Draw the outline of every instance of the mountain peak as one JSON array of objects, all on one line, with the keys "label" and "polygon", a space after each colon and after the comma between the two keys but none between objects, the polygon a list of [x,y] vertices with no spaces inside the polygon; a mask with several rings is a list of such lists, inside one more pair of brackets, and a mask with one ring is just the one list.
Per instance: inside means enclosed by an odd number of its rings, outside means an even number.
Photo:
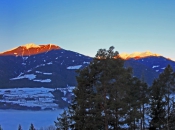
[{"label": "mountain peak", "polygon": [[53,50],[62,49],[58,46],[53,44],[41,45],[37,45],[33,43],[28,43],[30,44],[26,44],[12,49],[4,52],[2,53],[0,53],[0,55],[7,55],[22,56],[28,56],[37,54],[47,52]]},{"label": "mountain peak", "polygon": [[22,47],[24,47],[28,49],[31,48],[35,48],[40,47],[40,46],[33,43],[29,43],[29,44],[22,45]]},{"label": "mountain peak", "polygon": [[126,53],[121,53],[120,56],[121,58],[126,59],[135,58],[135,59],[147,57],[152,56],[157,56],[155,57],[161,56],[161,55],[154,53],[153,53],[149,51],[144,51],[146,52],[135,52],[130,54]]}]

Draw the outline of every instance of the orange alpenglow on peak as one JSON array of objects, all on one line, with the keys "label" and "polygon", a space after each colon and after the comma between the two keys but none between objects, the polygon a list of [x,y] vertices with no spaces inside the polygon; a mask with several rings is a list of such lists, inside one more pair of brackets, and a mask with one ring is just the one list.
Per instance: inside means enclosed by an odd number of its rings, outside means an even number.
[{"label": "orange alpenglow on peak", "polygon": [[14,48],[10,50],[0,53],[0,56],[5,55],[21,56],[28,56],[37,54],[47,52],[53,50],[62,49],[58,46],[53,44],[41,45],[37,45],[33,43],[28,43],[30,44],[23,45],[16,48]]},{"label": "orange alpenglow on peak", "polygon": [[137,59],[151,56],[156,56],[157,57],[161,56],[161,55],[154,53],[149,52],[151,51],[148,51],[144,52],[135,52],[130,54],[126,53],[123,53],[119,54],[122,59],[128,59],[133,58]]},{"label": "orange alpenglow on peak", "polygon": [[29,44],[22,45],[22,47],[24,47],[28,49],[31,48],[35,48],[40,47],[40,46],[33,43],[29,43]]}]

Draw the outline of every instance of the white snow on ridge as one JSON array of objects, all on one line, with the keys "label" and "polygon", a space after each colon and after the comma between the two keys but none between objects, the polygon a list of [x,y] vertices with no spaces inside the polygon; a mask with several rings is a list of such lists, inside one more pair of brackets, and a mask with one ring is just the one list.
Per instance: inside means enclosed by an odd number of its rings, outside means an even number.
[{"label": "white snow on ridge", "polygon": [[19,79],[28,78],[30,80],[32,80],[36,78],[36,75],[32,74],[26,74],[22,76],[20,76],[21,74],[19,76],[15,78],[11,78],[10,80],[15,80]]},{"label": "white snow on ridge", "polygon": [[52,73],[42,73],[45,75],[52,75]]},{"label": "white snow on ridge", "polygon": [[68,69],[79,69],[83,66],[81,65],[77,65],[75,66],[70,66],[66,68]]},{"label": "white snow on ridge", "polygon": [[34,80],[32,81],[41,82],[51,82],[51,79],[43,79],[45,80],[40,79],[38,80]]},{"label": "white snow on ridge", "polygon": [[84,60],[83,64],[90,64],[90,62],[85,62]]},{"label": "white snow on ridge", "polygon": [[151,68],[154,68],[159,67],[159,65],[156,65]]},{"label": "white snow on ridge", "polygon": [[47,75],[52,75],[52,73],[48,73],[44,72],[44,73],[40,71],[34,71],[37,73]]}]

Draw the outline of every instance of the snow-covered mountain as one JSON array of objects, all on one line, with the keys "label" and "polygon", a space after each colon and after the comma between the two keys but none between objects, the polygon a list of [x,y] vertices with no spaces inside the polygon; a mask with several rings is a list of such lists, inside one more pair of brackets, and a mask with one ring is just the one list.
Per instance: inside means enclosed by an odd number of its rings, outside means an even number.
[{"label": "snow-covered mountain", "polygon": [[[74,86],[76,85],[76,77],[75,79],[76,74],[75,70],[80,69],[88,65],[92,59],[92,58],[76,52],[65,50],[58,46],[52,44],[42,45],[36,45],[32,43],[23,45],[7,51],[0,54],[0,80],[1,84],[0,88],[4,88],[27,87],[37,87],[39,86],[52,88],[63,87],[67,85]],[[125,60],[125,67],[133,67],[133,74],[138,77],[143,77],[141,76],[146,74],[145,79],[149,78],[150,79],[145,81],[151,84],[154,78],[155,78],[163,71],[165,67],[169,64],[175,69],[175,62],[164,57],[158,54],[147,51],[145,52],[137,52],[130,54],[123,53],[119,55]],[[151,76],[146,76],[150,74]]]},{"label": "snow-covered mountain", "polygon": [[158,57],[162,55],[154,53],[153,53],[149,51],[145,51],[147,52],[135,52],[130,54],[126,53],[122,53],[121,52],[120,57],[124,59],[129,59],[133,58],[137,59],[142,58],[153,56]]},{"label": "snow-covered mountain", "polygon": [[[50,97],[46,96],[46,99],[48,99],[48,103],[55,104],[55,103],[62,107],[66,106],[70,99],[72,93],[68,91],[70,86],[75,87],[77,83],[76,80],[76,70],[81,69],[88,65],[92,61],[92,57],[89,57],[79,53],[63,49],[61,47],[51,44],[45,45],[25,44],[27,45],[20,46],[0,54],[0,89],[6,89],[4,90],[0,90],[0,107],[4,107],[2,103],[5,99],[11,100],[18,103],[17,108],[19,104],[29,105],[19,101],[26,98],[24,95],[16,99],[16,97],[10,99],[11,95],[18,95],[20,91],[14,90],[18,88],[23,88],[23,95],[29,92],[24,88],[44,88],[53,89],[46,93],[41,90],[38,95],[34,92],[37,96],[29,94],[27,95],[33,99],[31,102],[34,104],[40,103],[38,99],[40,98],[42,101],[42,94],[51,94],[55,97]],[[119,54],[125,61],[125,67],[133,67],[133,76],[140,78],[144,77],[145,82],[151,85],[153,81],[165,68],[169,63],[175,71],[175,62],[169,59],[154,53],[148,52],[138,53],[138,52],[131,54]],[[38,104],[40,108],[45,108],[40,104]],[[10,102],[6,105],[8,106]],[[47,106],[44,102],[43,104]]]},{"label": "snow-covered mountain", "polygon": [[[1,88],[5,88],[24,87],[37,87],[39,86],[53,88],[59,87],[63,87],[67,85],[75,86],[76,84],[76,76],[75,78],[76,73],[75,70],[82,68],[88,65],[92,59],[93,58],[78,53],[76,52],[66,50],[59,47],[58,46],[49,44],[50,45],[39,45],[29,44],[27,45],[18,47],[9,51],[0,54],[0,76]],[[23,52],[20,50],[24,50]]]}]

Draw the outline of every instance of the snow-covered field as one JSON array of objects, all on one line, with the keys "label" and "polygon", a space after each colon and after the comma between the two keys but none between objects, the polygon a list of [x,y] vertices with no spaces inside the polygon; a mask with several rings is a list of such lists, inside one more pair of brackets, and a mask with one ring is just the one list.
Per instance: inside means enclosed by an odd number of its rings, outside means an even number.
[{"label": "snow-covered field", "polygon": [[56,121],[58,116],[64,111],[61,109],[53,111],[30,111],[12,110],[0,110],[0,124],[3,129],[4,130],[17,130],[20,123],[21,127],[22,125],[23,130],[28,130],[30,126],[30,125],[32,122],[37,130],[38,130],[42,127],[45,128],[51,125],[55,126],[54,125],[54,121]]},{"label": "snow-covered field", "polygon": [[0,99],[0,102],[10,103],[15,104],[19,104],[20,106],[35,107],[41,107],[41,109],[45,109],[48,108],[54,109],[53,110],[58,108],[58,105],[54,103],[53,104],[54,98],[54,96],[50,93],[55,90],[54,89],[44,88],[16,88],[12,89],[0,89],[0,95],[3,95],[2,99]]},{"label": "snow-covered field", "polygon": [[[44,87],[38,88],[24,88],[0,89],[0,97],[1,109],[11,109],[13,105],[19,105],[19,109],[21,105],[21,107],[28,107],[29,110],[35,107],[35,108],[37,107],[41,109],[42,110],[55,110],[59,108],[59,104],[57,104],[53,101],[55,101],[55,98],[53,94],[51,93],[55,90],[58,90],[63,93],[64,97],[60,97],[60,99],[70,103],[69,94],[73,95],[72,94],[72,92],[75,87],[73,86],[67,86],[64,88],[57,88],[53,89],[49,88],[42,88]],[[12,105],[7,107],[6,106],[10,104]],[[15,109],[14,107],[13,109]],[[3,105],[5,106],[2,106]]]}]

